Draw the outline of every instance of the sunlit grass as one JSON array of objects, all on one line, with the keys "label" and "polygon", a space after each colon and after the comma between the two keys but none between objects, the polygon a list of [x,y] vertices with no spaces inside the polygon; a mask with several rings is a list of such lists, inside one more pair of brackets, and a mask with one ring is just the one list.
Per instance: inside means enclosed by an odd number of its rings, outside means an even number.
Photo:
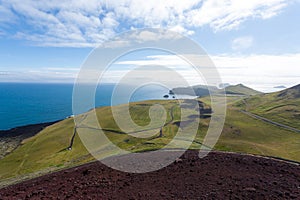
[{"label": "sunlit grass", "polygon": [[[77,134],[75,138],[72,150],[65,150],[69,145],[73,133],[74,123],[73,119],[69,118],[48,127],[33,137],[23,141],[20,147],[0,161],[0,178],[2,179],[24,175],[44,171],[55,170],[85,163],[94,159],[85,148]],[[222,134],[217,144],[214,149],[218,150],[258,154],[268,156],[274,156],[293,160],[300,161],[300,134],[294,133],[252,118],[240,112],[244,105],[239,104],[241,97],[231,97],[227,99],[228,105],[226,121]],[[166,112],[166,118],[165,123],[170,122],[162,128],[162,136],[158,131],[152,136],[148,138],[138,138],[125,134],[121,134],[122,130],[118,126],[112,115],[111,107],[104,107],[96,109],[97,120],[92,117],[89,113],[81,125],[86,127],[93,126],[98,121],[101,126],[104,130],[105,135],[117,146],[122,149],[133,152],[141,152],[160,149],[166,146],[175,137],[178,130],[178,123],[182,118],[192,120],[187,117],[196,111],[191,108],[184,108],[186,111],[181,110],[175,100],[171,101],[149,101],[134,103],[130,103],[130,115],[133,121],[140,126],[146,126],[150,123],[149,112],[149,108],[155,104],[159,104],[165,108]],[[199,149],[207,131],[210,118],[200,120],[198,131],[189,149]],[[111,155],[112,152],[106,149],[108,145],[104,145],[99,148],[97,153],[104,157]],[[175,144],[182,145],[192,141],[184,137],[178,137],[172,147],[176,148]],[[209,105],[209,98],[199,99]],[[116,107],[121,113],[125,105]],[[172,122],[170,112],[173,109],[174,118]],[[88,134],[89,129],[83,127],[82,130]],[[185,130],[187,134],[190,130],[188,124]],[[259,109],[268,109],[261,106]],[[119,131],[119,134],[112,131]]]}]

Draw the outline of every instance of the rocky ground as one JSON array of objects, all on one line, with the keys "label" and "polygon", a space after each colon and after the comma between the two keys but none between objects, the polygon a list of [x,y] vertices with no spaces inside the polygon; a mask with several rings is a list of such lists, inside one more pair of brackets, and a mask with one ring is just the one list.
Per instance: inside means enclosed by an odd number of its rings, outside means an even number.
[{"label": "rocky ground", "polygon": [[121,172],[107,167],[99,162],[95,162],[51,174],[10,186],[6,188],[0,189],[0,199],[300,199],[300,167],[299,165],[273,159],[253,156],[228,153],[215,152],[211,152],[207,157],[200,159],[197,151],[188,151],[178,160],[174,163],[160,170],[148,173],[136,174]]}]

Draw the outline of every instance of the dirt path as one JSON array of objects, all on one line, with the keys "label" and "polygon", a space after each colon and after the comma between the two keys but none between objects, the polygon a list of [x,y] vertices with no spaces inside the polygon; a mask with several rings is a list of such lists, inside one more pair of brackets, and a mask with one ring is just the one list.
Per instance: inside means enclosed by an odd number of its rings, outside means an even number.
[{"label": "dirt path", "polygon": [[253,118],[258,119],[270,124],[286,129],[297,133],[300,133],[300,130],[286,125],[276,122],[273,121],[268,119],[252,113],[248,112],[244,110],[241,110],[241,112]]},{"label": "dirt path", "polygon": [[[78,126],[75,124],[75,125],[71,139],[69,146],[65,149],[70,150],[72,149],[75,138],[77,131]],[[80,121],[79,124],[86,119],[87,115],[86,113]]]}]

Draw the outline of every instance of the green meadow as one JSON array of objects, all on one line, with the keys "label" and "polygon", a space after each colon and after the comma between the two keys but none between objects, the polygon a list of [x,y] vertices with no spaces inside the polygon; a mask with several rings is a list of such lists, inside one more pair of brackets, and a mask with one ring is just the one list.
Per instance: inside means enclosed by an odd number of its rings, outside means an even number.
[{"label": "green meadow", "polygon": [[[122,131],[115,120],[113,114],[116,113],[120,116],[127,116],[126,113],[128,105],[114,106],[114,113],[110,107],[103,107],[95,109],[96,119],[91,111],[78,117],[78,119],[82,118],[81,122],[77,125],[77,129],[80,134],[91,134],[97,130],[96,125],[98,121],[101,126],[101,130],[110,141],[121,149],[132,152],[139,152],[155,150],[162,148],[169,144],[172,140],[176,140],[173,146],[171,145],[167,148],[176,148],[181,145],[191,142],[190,149],[200,149],[209,124],[210,118],[197,119],[192,117],[195,113],[195,105],[191,101],[183,100],[155,100],[133,103],[129,104],[129,114],[134,123],[140,126],[139,128],[129,126],[125,128],[132,134],[127,134]],[[78,165],[92,161],[94,158],[87,150],[79,137],[78,132],[75,136],[71,150],[67,150],[74,132],[74,118],[68,118],[46,128],[33,137],[24,140],[18,148],[0,161],[0,178],[3,185],[24,178],[29,178],[53,171]],[[244,98],[248,102],[255,101],[256,96],[250,98],[242,96],[228,96],[227,101],[227,112],[225,125],[222,133],[216,145],[210,148],[216,150],[256,154],[266,156],[273,156],[291,160],[300,161],[300,134],[292,132],[253,118],[240,112],[241,109],[245,109]],[[183,128],[185,133],[193,129],[189,125],[197,122],[198,128],[195,138],[183,137],[175,137],[178,130]],[[103,158],[118,152],[108,152],[106,143],[99,146],[98,152]],[[206,97],[197,100],[204,103],[205,108],[210,106],[210,99]],[[142,138],[136,137],[140,134],[151,135],[148,137]],[[264,106],[261,106],[254,111],[263,110]],[[246,109],[252,110],[256,108],[250,107]],[[153,106],[159,104],[161,108]],[[289,122],[294,125],[296,121]],[[180,108],[179,103],[184,106]],[[291,117],[287,113],[286,117]]]}]

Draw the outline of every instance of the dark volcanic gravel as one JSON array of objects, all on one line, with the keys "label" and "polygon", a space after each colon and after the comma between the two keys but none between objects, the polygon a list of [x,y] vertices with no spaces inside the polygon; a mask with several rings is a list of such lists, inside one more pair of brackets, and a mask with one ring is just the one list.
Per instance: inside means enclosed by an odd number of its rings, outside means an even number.
[{"label": "dark volcanic gravel", "polygon": [[300,166],[272,159],[228,153],[212,152],[205,158],[199,160],[197,151],[188,151],[176,162],[167,167],[155,172],[140,174],[133,174],[117,171],[107,167],[99,162],[90,163],[85,165],[51,174],[8,187],[0,190],[0,199],[300,199]]},{"label": "dark volcanic gravel", "polygon": [[19,136],[23,136],[23,138],[27,138],[31,137],[35,135],[45,128],[46,127],[56,123],[60,121],[52,121],[54,122],[49,122],[37,124],[22,126],[10,129],[11,130],[0,130],[0,138],[10,138]]}]

